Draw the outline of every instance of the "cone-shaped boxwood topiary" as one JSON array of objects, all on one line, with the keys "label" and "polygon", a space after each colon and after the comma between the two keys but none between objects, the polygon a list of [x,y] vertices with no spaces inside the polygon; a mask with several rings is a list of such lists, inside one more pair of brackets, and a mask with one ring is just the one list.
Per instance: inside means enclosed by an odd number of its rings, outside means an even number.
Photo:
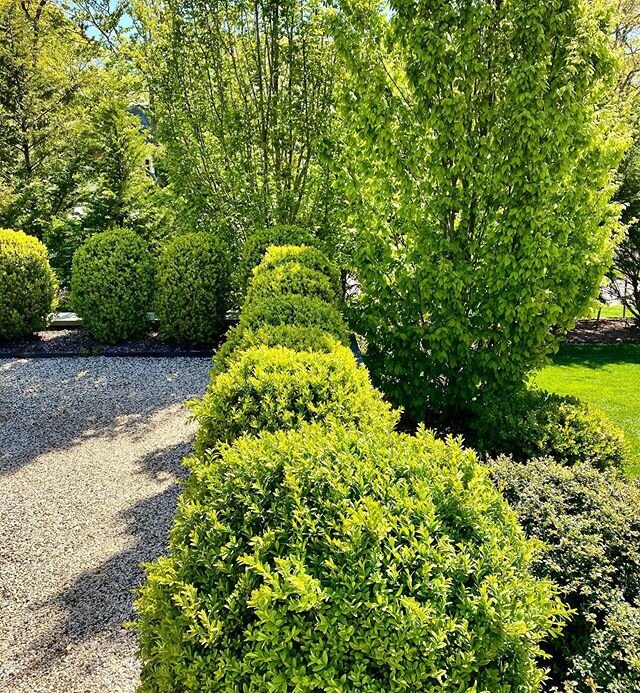
[{"label": "cone-shaped boxwood topiary", "polygon": [[369,691],[476,691],[534,693],[544,675],[536,662],[541,638],[556,631],[563,609],[548,582],[532,578],[528,569],[536,545],[526,541],[514,515],[472,453],[423,431],[413,436],[312,425],[300,430],[242,439],[203,460],[192,459],[192,479],[179,504],[168,555],[148,567],[148,579],[136,602],[142,669],[142,691]]},{"label": "cone-shaped boxwood topiary", "polygon": [[243,351],[255,346],[286,347],[298,351],[305,351],[329,353],[335,349],[340,343],[336,339],[320,328],[302,327],[291,325],[269,325],[255,330],[246,329],[236,326],[228,331],[225,342],[215,354],[213,375],[225,371],[237,352]]},{"label": "cone-shaped boxwood topiary", "polygon": [[201,346],[217,344],[224,330],[226,313],[229,304],[230,288],[229,276],[230,270],[229,255],[223,243],[213,235],[204,233],[190,233],[174,238],[163,248],[157,269],[157,292],[155,300],[155,312],[160,324],[161,334],[168,339]]},{"label": "cone-shaped boxwood topiary", "polygon": [[471,442],[474,448],[489,455],[508,454],[521,462],[536,457],[548,456],[565,465],[587,462],[600,469],[622,466],[625,455],[625,444],[624,435],[604,414],[575,398],[563,396],[536,389],[530,389],[515,393],[500,400],[491,401],[479,409],[471,424],[472,431]]},{"label": "cone-shaped boxwood topiary", "polygon": [[123,229],[115,229],[92,236],[74,255],[72,277],[72,304],[77,313],[82,317],[84,326],[101,342],[114,343],[143,334],[148,330],[148,318],[154,283],[154,271],[153,260],[145,242],[134,232]]},{"label": "cone-shaped boxwood topiary", "polygon": [[203,451],[221,442],[229,442],[241,435],[296,428],[307,422],[333,421],[360,427],[376,426],[380,430],[393,430],[398,418],[370,383],[366,369],[358,366],[352,353],[348,348],[336,344],[330,353],[296,351],[283,347],[254,347],[238,354],[226,372],[216,377],[202,400],[191,401],[191,409],[200,424],[196,439],[196,449]]},{"label": "cone-shaped boxwood topiary", "polygon": [[57,284],[47,258],[46,248],[39,240],[20,231],[0,229],[0,340],[9,340],[21,338],[46,327],[48,315],[54,306]]},{"label": "cone-shaped boxwood topiary", "polygon": [[534,564],[534,574],[553,580],[559,585],[564,602],[575,611],[563,632],[542,645],[549,655],[550,679],[544,687],[549,691],[608,691],[614,693],[630,693],[640,691],[640,486],[637,481],[627,481],[612,470],[603,472],[582,463],[568,468],[549,459],[532,460],[523,465],[505,457],[491,463],[494,479],[515,512],[526,534],[544,541],[544,548]]},{"label": "cone-shaped boxwood topiary", "polygon": [[312,235],[301,227],[293,225],[277,225],[272,227],[255,229],[250,232],[242,250],[240,260],[236,272],[236,281],[239,291],[243,295],[251,278],[253,269],[260,264],[267,249],[273,245],[277,246],[289,244],[296,245],[303,245],[312,242]]},{"label": "cone-shaped boxwood topiary", "polygon": [[337,283],[333,283],[329,276],[319,271],[308,268],[298,262],[288,262],[266,269],[261,269],[255,273],[248,290],[246,301],[249,302],[257,299],[281,295],[292,294],[317,297],[324,301],[336,303],[339,298],[339,287]]}]

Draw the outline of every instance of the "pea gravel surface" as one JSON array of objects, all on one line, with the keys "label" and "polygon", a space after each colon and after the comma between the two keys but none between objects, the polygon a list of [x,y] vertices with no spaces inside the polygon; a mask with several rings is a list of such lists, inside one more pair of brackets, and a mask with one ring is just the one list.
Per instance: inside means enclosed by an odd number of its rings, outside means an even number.
[{"label": "pea gravel surface", "polygon": [[194,431],[183,402],[204,392],[211,363],[205,358],[92,358],[0,360],[0,690],[14,693],[133,692],[139,682],[139,668],[135,658],[135,636],[122,625],[132,618],[132,592],[144,577],[139,563],[152,560],[166,550],[167,534],[174,515],[183,457],[190,452]]}]

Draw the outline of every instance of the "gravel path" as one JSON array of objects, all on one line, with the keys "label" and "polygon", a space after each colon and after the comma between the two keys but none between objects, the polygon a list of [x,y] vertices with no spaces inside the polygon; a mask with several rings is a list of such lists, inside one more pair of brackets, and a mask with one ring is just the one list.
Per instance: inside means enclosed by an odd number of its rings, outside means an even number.
[{"label": "gravel path", "polygon": [[132,590],[141,580],[140,562],[151,560],[164,550],[175,507],[182,457],[189,452],[193,428],[182,405],[186,399],[205,391],[210,363],[207,359],[52,358],[25,360],[0,360],[0,691],[43,693],[134,692],[138,681],[134,636],[121,625],[131,618]]}]

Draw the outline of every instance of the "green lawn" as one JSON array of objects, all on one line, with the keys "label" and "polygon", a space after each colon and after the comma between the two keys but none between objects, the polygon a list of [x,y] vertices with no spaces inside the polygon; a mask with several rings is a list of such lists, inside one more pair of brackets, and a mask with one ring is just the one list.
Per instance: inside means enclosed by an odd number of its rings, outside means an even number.
[{"label": "green lawn", "polygon": [[[600,316],[602,318],[620,318],[624,317],[631,318],[633,317],[629,310],[624,311],[624,307],[621,305],[602,305]],[[598,318],[598,307],[590,309],[590,310],[585,317],[590,318]]]},{"label": "green lawn", "polygon": [[584,345],[584,346],[564,346],[555,358],[553,365],[544,368],[535,378],[535,382],[542,388],[562,394],[574,395],[603,410],[624,432],[629,445],[629,461],[627,469],[631,476],[640,476],[640,345]]}]

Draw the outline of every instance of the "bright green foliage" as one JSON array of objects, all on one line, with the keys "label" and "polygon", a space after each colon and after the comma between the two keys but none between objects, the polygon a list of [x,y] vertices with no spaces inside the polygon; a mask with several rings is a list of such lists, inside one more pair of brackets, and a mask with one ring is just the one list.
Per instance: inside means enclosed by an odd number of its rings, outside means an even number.
[{"label": "bright green foliage", "polygon": [[48,261],[46,247],[37,239],[22,232],[0,229],[0,340],[9,340],[19,338],[46,327],[47,317],[54,305],[57,287],[55,278]]},{"label": "bright green foliage", "polygon": [[337,303],[339,294],[339,288],[327,275],[295,262],[289,262],[267,269],[259,268],[252,280],[245,300],[249,302],[262,298],[292,294],[306,296],[314,296],[329,303]]},{"label": "bright green foliage", "polygon": [[205,460],[191,459],[192,480],[179,505],[168,556],[148,567],[148,579],[136,602],[142,667],[142,691],[380,691],[488,691],[496,693],[536,691],[543,674],[536,663],[540,640],[557,626],[562,610],[547,581],[532,579],[528,571],[534,545],[525,540],[513,514],[473,455],[453,442],[438,441],[422,430],[417,437],[314,425],[297,432],[267,434],[258,439],[244,438]]},{"label": "bright green foliage", "polygon": [[216,344],[224,330],[230,292],[230,265],[225,246],[212,234],[192,233],[176,237],[163,248],[157,270],[157,291],[155,299],[155,309],[162,335],[169,339],[193,344],[210,346]]},{"label": "bright green foliage", "polygon": [[241,316],[239,325],[242,330],[247,329],[253,330],[265,326],[288,325],[292,326],[318,328],[322,329],[343,343],[349,343],[348,331],[341,315],[336,307],[315,297],[292,295],[286,295],[270,298],[258,299],[245,306]]},{"label": "bright green foliage", "polygon": [[542,362],[595,295],[611,258],[618,231],[618,206],[611,204],[612,174],[628,141],[615,106],[607,104],[615,86],[616,59],[609,32],[610,5],[599,0],[508,1],[392,0],[381,11],[373,0],[343,0],[335,31],[337,45],[349,68],[343,113],[349,125],[348,152],[342,178],[351,204],[351,222],[358,239],[354,262],[363,292],[356,311],[357,328],[367,339],[366,361],[375,379],[394,402],[410,408],[414,418],[423,419],[426,409],[439,413],[463,408],[486,390],[502,396]]},{"label": "bright green foliage", "polygon": [[535,389],[515,393],[499,401],[492,401],[479,408],[471,422],[473,448],[491,455],[508,454],[522,462],[534,457],[552,457],[559,463],[570,466],[582,462],[587,462],[600,469],[611,467],[621,468],[625,458],[625,443],[623,433],[602,413],[576,398],[563,396]]},{"label": "bright green foliage", "polygon": [[383,401],[379,392],[371,386],[366,369],[358,365],[350,349],[336,344],[330,353],[302,351],[281,347],[254,347],[237,355],[226,371],[213,379],[210,388],[201,401],[192,402],[191,409],[200,425],[196,440],[196,449],[201,450],[213,447],[220,442],[230,442],[243,434],[254,435],[264,431],[274,431],[298,428],[305,422],[335,422],[362,428],[375,426],[379,430],[393,430],[398,415]]},{"label": "bright green foliage", "polygon": [[330,278],[333,283],[337,285],[339,281],[339,273],[334,263],[330,261],[324,253],[316,248],[305,245],[274,245],[268,247],[259,265],[252,270],[254,275],[266,270],[272,269],[284,264],[296,263],[308,269],[320,272]]},{"label": "bright green foliage", "polygon": [[312,241],[312,235],[306,230],[300,227],[292,225],[277,225],[270,227],[253,229],[249,234],[243,246],[240,259],[236,273],[236,282],[241,293],[243,295],[251,279],[253,270],[261,263],[267,250],[271,246],[283,246],[289,244],[296,246],[304,246]]},{"label": "bright green foliage", "polygon": [[214,375],[226,370],[237,353],[255,346],[276,347],[284,347],[298,351],[303,351],[329,353],[341,344],[321,328],[303,327],[288,325],[269,325],[256,329],[250,330],[237,326],[229,330],[224,343],[216,353],[214,358],[215,366],[213,370]]},{"label": "bright green foliage", "polygon": [[138,26],[146,38],[141,47],[140,62],[153,102],[158,136],[167,149],[167,166],[172,182],[186,202],[186,212],[203,221],[205,228],[225,224],[241,236],[246,228],[299,223],[310,228],[331,227],[334,209],[334,178],[330,158],[338,149],[338,120],[335,112],[334,85],[337,73],[334,47],[324,28],[325,5],[314,0],[256,1],[250,6],[240,1],[177,0],[168,4],[162,0],[136,0],[133,4]]},{"label": "bright green foliage", "polygon": [[637,691],[640,673],[640,486],[634,482],[626,482],[612,472],[602,473],[585,464],[567,468],[547,459],[532,461],[525,465],[503,458],[494,463],[492,467],[496,483],[503,491],[527,535],[545,541],[545,551],[534,565],[535,575],[553,580],[561,587],[564,602],[575,611],[563,633],[544,643],[543,648],[553,657],[545,662],[551,669],[551,677],[543,689],[551,691],[608,691],[612,693],[629,693]]},{"label": "bright green foliage", "polygon": [[72,285],[72,305],[83,320],[83,324],[100,342],[113,343],[146,333],[148,329],[148,319],[154,283],[154,269],[153,260],[144,241],[132,231],[121,229],[115,229],[93,236],[75,254],[73,260]]}]

